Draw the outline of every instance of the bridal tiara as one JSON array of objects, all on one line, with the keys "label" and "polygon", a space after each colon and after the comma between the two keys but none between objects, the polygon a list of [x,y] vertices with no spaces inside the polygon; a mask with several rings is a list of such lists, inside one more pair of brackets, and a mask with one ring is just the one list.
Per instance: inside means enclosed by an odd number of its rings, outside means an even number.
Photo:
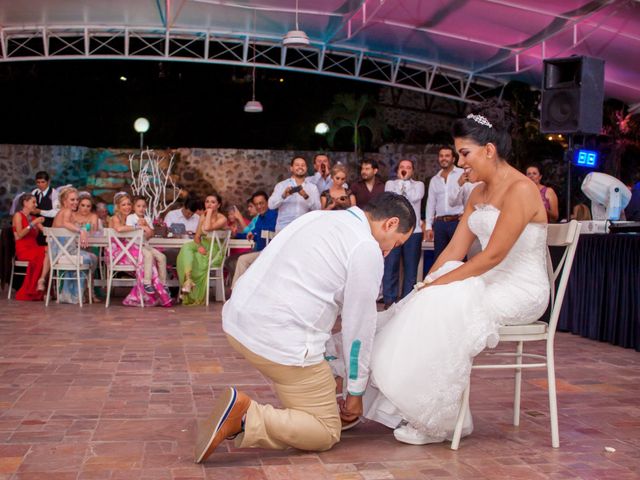
[{"label": "bridal tiara", "polygon": [[467,115],[466,119],[471,119],[475,122],[482,125],[489,127],[487,128],[492,128],[492,124],[489,122],[487,118],[481,115],[471,113]]},{"label": "bridal tiara", "polygon": [[121,192],[117,192],[114,196],[114,205],[121,197],[125,196],[129,196],[129,194],[128,193],[124,191],[119,191]]}]

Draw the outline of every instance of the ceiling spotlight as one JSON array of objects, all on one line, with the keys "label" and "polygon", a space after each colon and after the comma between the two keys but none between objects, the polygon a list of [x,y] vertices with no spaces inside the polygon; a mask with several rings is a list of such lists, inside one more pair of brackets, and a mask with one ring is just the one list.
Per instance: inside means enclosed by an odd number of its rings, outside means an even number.
[{"label": "ceiling spotlight", "polygon": [[324,135],[329,131],[329,127],[326,123],[323,122],[319,123],[315,126],[315,133],[320,135]]},{"label": "ceiling spotlight", "polygon": [[296,0],[295,19],[295,30],[292,30],[286,33],[284,37],[282,42],[284,46],[298,48],[302,47],[309,46],[310,42],[308,37],[306,33],[299,28],[298,15],[298,0]]}]

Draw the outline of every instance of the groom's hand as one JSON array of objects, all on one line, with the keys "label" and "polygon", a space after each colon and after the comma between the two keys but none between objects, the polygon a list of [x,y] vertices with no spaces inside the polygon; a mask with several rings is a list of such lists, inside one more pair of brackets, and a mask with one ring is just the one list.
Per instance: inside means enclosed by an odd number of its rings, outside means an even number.
[{"label": "groom's hand", "polygon": [[347,395],[344,404],[341,408],[340,415],[342,420],[348,422],[354,421],[363,414],[362,396],[357,396]]}]

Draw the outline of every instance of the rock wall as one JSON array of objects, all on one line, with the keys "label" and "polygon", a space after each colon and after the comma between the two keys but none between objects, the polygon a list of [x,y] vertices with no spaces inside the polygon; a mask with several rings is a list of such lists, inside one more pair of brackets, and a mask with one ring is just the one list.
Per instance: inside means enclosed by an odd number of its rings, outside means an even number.
[{"label": "rock wall", "polygon": [[[20,192],[33,190],[34,184],[33,177],[38,170],[45,170],[49,172],[54,186],[71,184],[82,190],[90,191],[97,201],[112,202],[115,192],[128,189],[131,181],[129,165],[129,155],[136,154],[135,150],[113,149],[64,146],[0,145],[0,219],[4,226],[10,222],[9,211],[13,198]],[[316,152],[302,151],[178,148],[156,152],[168,159],[174,154],[174,180],[184,191],[183,195],[190,193],[201,195],[214,191],[220,193],[225,203],[244,207],[245,202],[252,192],[262,189],[270,193],[276,183],[289,176],[289,164],[294,155],[302,155],[309,162],[309,173],[312,173],[312,159]],[[377,153],[367,153],[366,157],[376,159],[380,165],[380,175],[385,179],[389,177],[398,161],[404,158],[413,159],[416,165],[416,178],[423,180],[437,172],[437,145],[406,145],[386,144]],[[351,180],[358,177],[357,161],[353,152],[330,152],[332,162],[341,162],[349,167]]]}]

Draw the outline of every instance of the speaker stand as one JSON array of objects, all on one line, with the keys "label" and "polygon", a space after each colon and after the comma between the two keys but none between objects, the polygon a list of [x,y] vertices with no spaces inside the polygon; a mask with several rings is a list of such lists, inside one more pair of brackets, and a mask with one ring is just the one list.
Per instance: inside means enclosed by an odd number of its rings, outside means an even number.
[{"label": "speaker stand", "polygon": [[565,160],[567,163],[566,188],[567,195],[566,200],[566,217],[568,223],[571,219],[571,182],[572,166],[574,143],[574,134],[568,134],[568,147],[565,153]]}]

